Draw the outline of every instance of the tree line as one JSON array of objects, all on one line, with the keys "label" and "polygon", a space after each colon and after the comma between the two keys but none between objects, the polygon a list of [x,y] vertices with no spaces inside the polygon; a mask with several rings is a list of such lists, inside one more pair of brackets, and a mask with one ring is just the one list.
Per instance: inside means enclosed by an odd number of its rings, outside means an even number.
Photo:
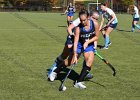
[{"label": "tree line", "polygon": [[[67,2],[71,1],[71,2],[74,0],[0,0],[1,6],[0,4],[1,9],[3,7],[8,7],[20,9],[25,9],[23,10],[28,9],[26,10],[31,9],[36,10],[41,9],[41,10],[43,9],[48,10],[55,6],[59,6],[64,7],[65,2]],[[119,4],[126,6],[128,6],[135,3],[133,2],[136,0],[99,0],[99,2],[108,2],[110,6],[115,5],[121,5]],[[97,1],[95,0],[94,0],[95,2]]]}]

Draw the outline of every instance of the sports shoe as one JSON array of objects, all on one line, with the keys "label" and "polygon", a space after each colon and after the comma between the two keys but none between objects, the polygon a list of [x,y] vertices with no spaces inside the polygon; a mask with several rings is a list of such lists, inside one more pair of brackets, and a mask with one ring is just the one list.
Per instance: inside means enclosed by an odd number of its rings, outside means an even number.
[{"label": "sports shoe", "polygon": [[48,78],[49,78],[51,73],[57,68],[57,63],[55,61],[48,72]]},{"label": "sports shoe", "polygon": [[113,43],[109,42],[108,45],[111,45]]},{"label": "sports shoe", "polygon": [[105,47],[105,46],[100,49],[108,49],[108,47]]},{"label": "sports shoe", "polygon": [[60,63],[62,63],[62,60],[60,60],[59,61],[58,56],[55,61],[51,67],[48,73],[48,78],[49,78],[51,73],[55,70]]},{"label": "sports shoe", "polygon": [[89,73],[85,76],[85,80],[92,79],[93,78],[93,74]]},{"label": "sports shoe", "polygon": [[50,75],[49,79],[51,79],[49,80],[53,82],[56,78],[57,76],[57,73],[56,72],[52,72]]},{"label": "sports shoe", "polygon": [[79,83],[76,82],[74,86],[74,87],[82,89],[86,89],[86,87],[83,82],[77,82]]}]

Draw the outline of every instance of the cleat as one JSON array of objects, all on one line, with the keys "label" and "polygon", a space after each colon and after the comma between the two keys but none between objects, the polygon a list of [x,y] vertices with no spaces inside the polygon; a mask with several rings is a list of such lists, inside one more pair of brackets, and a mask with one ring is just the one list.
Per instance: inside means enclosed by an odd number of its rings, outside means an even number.
[{"label": "cleat", "polygon": [[93,74],[89,73],[85,76],[85,80],[92,79],[93,78]]},{"label": "cleat", "polygon": [[74,87],[82,89],[86,89],[86,87],[83,82],[77,82],[79,83],[76,82],[74,86]]},{"label": "cleat", "polygon": [[56,69],[59,64],[63,62],[64,61],[60,60],[57,58],[51,67],[48,73],[48,78],[49,78],[51,73]]},{"label": "cleat", "polygon": [[57,73],[56,72],[52,72],[50,75],[49,80],[52,82],[56,79],[57,75]]},{"label": "cleat", "polygon": [[108,47],[105,47],[105,46],[100,49],[108,49]]},{"label": "cleat", "polygon": [[57,64],[58,63],[54,62],[50,69],[48,73],[48,78],[49,78],[51,73],[58,67],[56,66]]},{"label": "cleat", "polygon": [[108,45],[111,45],[113,43],[109,42]]}]

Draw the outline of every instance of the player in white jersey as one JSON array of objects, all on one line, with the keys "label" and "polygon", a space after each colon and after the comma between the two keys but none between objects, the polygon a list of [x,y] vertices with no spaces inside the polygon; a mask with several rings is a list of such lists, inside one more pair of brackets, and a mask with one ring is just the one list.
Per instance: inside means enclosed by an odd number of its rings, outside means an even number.
[{"label": "player in white jersey", "polygon": [[117,27],[118,21],[116,16],[112,9],[111,9],[106,6],[107,5],[102,3],[101,6],[102,14],[102,18],[100,26],[99,30],[100,29],[101,30],[105,19],[107,19],[107,21],[108,21],[104,27],[107,27],[105,28],[107,29],[103,30],[102,31],[105,41],[104,47],[101,49],[108,49],[109,44],[111,44],[109,36],[110,34],[113,30],[114,29]]},{"label": "player in white jersey", "polygon": [[134,4],[133,7],[134,12],[132,13],[133,19],[132,23],[132,27],[131,31],[134,32],[135,28],[135,27],[140,30],[140,25],[138,25],[139,17],[139,10]]}]

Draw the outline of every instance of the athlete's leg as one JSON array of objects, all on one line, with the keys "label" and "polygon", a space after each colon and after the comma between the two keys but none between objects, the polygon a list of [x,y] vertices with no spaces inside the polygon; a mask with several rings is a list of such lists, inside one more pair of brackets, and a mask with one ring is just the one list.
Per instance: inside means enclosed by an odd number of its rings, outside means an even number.
[{"label": "athlete's leg", "polygon": [[113,29],[112,27],[108,27],[105,34],[105,47],[108,48],[110,40],[109,37],[110,33],[114,30]]},{"label": "athlete's leg", "polygon": [[67,22],[68,26],[72,23],[73,15],[69,15],[68,17],[67,15]]},{"label": "athlete's leg", "polygon": [[58,56],[51,67],[49,72],[48,73],[48,78],[52,72],[57,68],[58,65],[59,67],[59,64],[63,63],[64,60],[68,57],[70,53],[70,49],[72,48],[73,44],[73,42],[74,36],[69,37],[69,36],[68,34],[67,38],[63,51],[60,56]]},{"label": "athlete's leg", "polygon": [[60,53],[62,54],[58,56],[55,60],[48,73],[48,78],[49,78],[51,73],[59,66],[60,66],[61,62],[62,64],[64,60],[69,56],[70,50],[72,46],[71,44],[69,45],[65,45],[62,53]]},{"label": "athlete's leg", "polygon": [[67,45],[66,44],[61,55],[62,59],[64,60],[69,56],[70,50],[72,47],[72,45],[70,44]]},{"label": "athlete's leg", "polygon": [[[71,65],[72,63],[73,53],[71,53],[68,58],[69,59],[64,60],[61,64],[59,64],[55,70],[50,74],[50,79],[49,77],[50,81],[54,81],[58,74],[59,72],[60,74],[60,72],[63,68],[67,68],[66,67]],[[78,57],[79,59],[79,56]]]},{"label": "athlete's leg", "polygon": [[67,25],[69,26],[70,25],[71,17],[72,16],[67,16]]},{"label": "athlete's leg", "polygon": [[85,62],[83,64],[83,68],[80,74],[80,76],[78,80],[77,81],[74,86],[77,88],[85,89],[87,87],[82,83],[84,82],[82,82],[91,69],[92,64],[94,59],[94,55],[93,51],[88,51],[90,52],[85,52],[84,55]]},{"label": "athlete's leg", "polygon": [[70,16],[69,24],[70,23],[71,25],[73,18],[73,16]]},{"label": "athlete's leg", "polygon": [[83,64],[83,68],[81,72],[80,77],[78,81],[79,82],[83,81],[85,77],[89,72],[91,69],[92,64],[94,59],[94,55],[93,51],[88,51],[90,52],[86,52],[84,53],[84,57],[85,61],[84,59],[85,62]]},{"label": "athlete's leg", "polygon": [[132,22],[132,27],[131,31],[134,32],[135,27],[140,30],[140,25],[138,25],[139,18],[134,18]]},{"label": "athlete's leg", "polygon": [[134,26],[138,29],[140,30],[140,25],[138,25],[138,21],[134,21]]},{"label": "athlete's leg", "polygon": [[135,29],[134,20],[132,22],[132,28],[131,30],[133,33]]},{"label": "athlete's leg", "polygon": [[105,34],[105,44],[103,48],[101,49],[108,49],[108,47],[111,43],[109,37],[109,35],[113,30],[114,29],[117,27],[117,23],[113,24],[110,24],[107,28]]}]

